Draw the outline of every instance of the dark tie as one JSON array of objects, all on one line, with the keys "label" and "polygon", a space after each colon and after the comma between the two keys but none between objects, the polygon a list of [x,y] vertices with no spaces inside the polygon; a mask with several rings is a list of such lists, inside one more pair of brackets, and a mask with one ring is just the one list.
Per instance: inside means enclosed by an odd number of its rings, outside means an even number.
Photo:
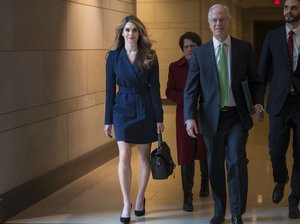
[{"label": "dark tie", "polygon": [[292,31],[291,30],[288,34],[288,44],[287,42],[288,46],[288,48],[289,58],[293,69],[293,38],[294,32]]},{"label": "dark tie", "polygon": [[[288,34],[288,43],[287,41],[288,49],[289,57],[292,69],[293,71],[293,39],[294,31],[290,31]],[[289,87],[289,92],[292,92],[290,93],[294,92],[294,89],[292,84],[290,84]]]},{"label": "dark tie", "polygon": [[217,59],[217,64],[219,79],[220,90],[221,102],[221,108],[225,106],[226,106],[228,99],[228,67],[226,54],[224,48],[225,43],[221,43],[218,48]]}]

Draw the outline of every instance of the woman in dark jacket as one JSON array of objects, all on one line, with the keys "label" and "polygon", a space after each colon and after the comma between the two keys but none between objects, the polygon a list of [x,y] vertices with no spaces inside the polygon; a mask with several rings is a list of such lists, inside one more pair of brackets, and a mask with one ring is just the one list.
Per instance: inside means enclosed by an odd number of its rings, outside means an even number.
[{"label": "woman in dark jacket", "polygon": [[178,165],[181,165],[181,170],[182,184],[184,195],[183,210],[188,211],[193,211],[193,206],[192,201],[193,197],[192,190],[194,183],[194,160],[200,160],[201,184],[200,197],[206,197],[209,193],[208,176],[206,154],[206,148],[201,134],[198,134],[197,139],[190,137],[186,132],[183,115],[183,93],[188,74],[189,66],[189,61],[192,55],[192,50],[202,44],[199,35],[193,32],[187,32],[180,37],[179,41],[179,45],[184,55],[177,61],[170,64],[166,93],[166,97],[177,104],[176,113],[176,131],[177,149]]},{"label": "woman in dark jacket", "polygon": [[152,43],[149,39],[144,24],[136,17],[131,15],[126,17],[116,29],[115,47],[108,54],[106,65],[106,99],[105,122],[104,132],[108,137],[112,138],[112,126],[114,129],[115,136],[119,150],[119,160],[118,171],[120,184],[123,197],[123,208],[120,219],[121,223],[130,223],[132,204],[130,197],[132,171],[131,166],[131,147],[134,143],[137,147],[139,166],[139,185],[134,207],[136,217],[145,215],[145,193],[150,173],[150,155],[151,143],[157,140],[158,134],[164,130],[163,119],[163,113],[160,90],[158,60],[155,52],[152,48]]}]

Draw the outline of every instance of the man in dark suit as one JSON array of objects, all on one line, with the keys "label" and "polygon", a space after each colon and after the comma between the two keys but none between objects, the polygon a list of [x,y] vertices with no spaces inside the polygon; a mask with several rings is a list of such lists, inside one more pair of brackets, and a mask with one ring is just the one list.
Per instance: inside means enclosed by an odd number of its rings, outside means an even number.
[{"label": "man in dark suit", "polygon": [[227,177],[232,219],[232,223],[237,224],[243,223],[242,216],[246,209],[248,181],[247,170],[247,165],[248,161],[245,148],[248,135],[248,131],[253,125],[253,121],[247,108],[242,86],[241,81],[248,80],[254,105],[253,109],[253,116],[259,120],[261,114],[263,98],[263,85],[259,82],[255,72],[253,53],[251,44],[237,39],[230,36],[229,32],[231,24],[231,17],[229,7],[220,4],[216,4],[211,7],[208,14],[208,22],[213,35],[213,39],[207,43],[195,49],[189,64],[189,72],[184,94],[184,115],[187,133],[193,138],[198,132],[194,116],[197,109],[197,105],[199,102],[199,128],[204,137],[205,143],[207,147],[209,176],[214,200],[214,215],[210,221],[210,224],[218,224],[223,223],[226,211],[226,181],[224,163],[226,159]]},{"label": "man in dark suit", "polygon": [[294,161],[291,178],[291,193],[288,198],[289,206],[289,218],[300,218],[300,214],[298,206],[300,197],[300,79],[299,68],[297,68],[299,58],[300,34],[300,0],[285,0],[283,11],[286,25],[271,31],[266,35],[259,63],[258,70],[259,75],[266,84],[270,66],[273,65],[273,73],[269,91],[267,109],[269,116],[270,125],[269,130],[269,152],[273,170],[273,178],[276,183],[275,187],[273,191],[272,199],[274,203],[278,203],[282,200],[284,193],[284,186],[288,183],[289,177],[286,162],[286,153],[288,148],[290,137],[290,130],[293,129],[293,153]]}]

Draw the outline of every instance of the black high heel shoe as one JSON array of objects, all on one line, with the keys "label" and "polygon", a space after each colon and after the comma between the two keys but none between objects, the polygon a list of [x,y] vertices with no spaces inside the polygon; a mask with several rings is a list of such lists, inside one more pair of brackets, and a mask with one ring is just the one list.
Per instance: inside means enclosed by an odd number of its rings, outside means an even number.
[{"label": "black high heel shoe", "polygon": [[[120,222],[124,224],[129,224],[131,219],[131,216],[128,217],[124,217],[120,216]],[[132,209],[132,203],[131,205],[131,211]]]},{"label": "black high heel shoe", "polygon": [[120,217],[120,222],[124,224],[129,224],[131,219],[131,217]]},{"label": "black high heel shoe", "polygon": [[135,210],[135,215],[139,217],[142,216],[146,215],[145,214],[145,206],[146,200],[144,197],[143,203],[144,201],[143,210]]}]

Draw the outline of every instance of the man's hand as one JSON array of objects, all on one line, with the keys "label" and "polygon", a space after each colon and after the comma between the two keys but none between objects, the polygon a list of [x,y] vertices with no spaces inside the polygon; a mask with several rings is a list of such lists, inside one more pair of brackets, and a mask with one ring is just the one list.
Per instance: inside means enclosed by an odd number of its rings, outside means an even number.
[{"label": "man's hand", "polygon": [[198,131],[197,126],[195,120],[191,119],[190,119],[185,122],[186,126],[186,130],[188,135],[191,137],[196,138],[196,134],[198,134]]},{"label": "man's hand", "polygon": [[253,120],[255,120],[259,122],[262,122],[264,118],[264,110],[262,106],[263,105],[257,104],[255,104],[253,108],[253,114],[251,115]]}]

